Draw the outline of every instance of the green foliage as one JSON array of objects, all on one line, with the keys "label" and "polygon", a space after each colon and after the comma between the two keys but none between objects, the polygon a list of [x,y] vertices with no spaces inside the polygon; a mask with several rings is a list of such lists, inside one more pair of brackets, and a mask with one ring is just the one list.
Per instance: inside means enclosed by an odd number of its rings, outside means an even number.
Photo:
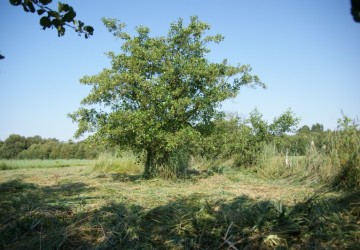
[{"label": "green foliage", "polygon": [[198,151],[201,156],[213,161],[220,160],[225,161],[230,158],[234,158],[234,166],[245,167],[255,166],[258,162],[263,147],[270,143],[275,143],[278,147],[285,146],[284,140],[291,137],[286,134],[293,132],[299,120],[290,109],[282,114],[279,118],[275,118],[271,124],[270,124],[262,118],[262,114],[255,108],[250,114],[250,118],[243,120],[236,116],[220,117],[214,121],[212,128],[208,135],[202,138]]},{"label": "green foliage", "polygon": [[301,127],[298,131],[299,134],[303,134],[310,133],[310,129],[308,125],[305,125]]},{"label": "green foliage", "polygon": [[65,142],[60,142],[56,139],[44,139],[39,136],[30,137],[26,137],[18,135],[13,134],[8,137],[4,142],[0,144],[0,159],[92,159],[97,157],[98,151],[103,150],[98,146],[94,147],[93,145],[87,144],[85,142],[81,142],[75,143],[71,142],[63,143]]},{"label": "green foliage", "polygon": [[25,137],[18,135],[12,134],[5,140],[1,148],[0,149],[0,154],[1,158],[9,159],[14,158],[22,151],[28,148],[28,145]]},{"label": "green foliage", "polygon": [[296,132],[296,128],[300,121],[300,118],[296,117],[294,113],[289,109],[282,114],[282,115],[277,118],[275,117],[272,124],[268,127],[273,135],[278,136],[282,136],[286,134],[287,133],[294,133]]},{"label": "green foliage", "polygon": [[151,37],[149,28],[141,26],[137,27],[137,35],[133,37],[123,31],[124,25],[113,19],[103,19],[104,24],[116,37],[123,40],[120,55],[110,51],[108,55],[112,61],[112,67],[104,70],[97,75],[83,77],[80,83],[92,86],[91,93],[82,101],[82,105],[99,105],[106,108],[82,108],[69,116],[79,125],[76,136],[89,132],[96,132],[92,137],[95,141],[103,141],[111,145],[119,145],[123,147],[128,147],[138,153],[147,152],[144,175],[149,179],[156,174],[156,169],[160,166],[178,169],[188,165],[183,162],[174,163],[178,167],[171,167],[175,158],[182,162],[185,158],[176,156],[178,151],[182,151],[182,155],[191,154],[193,146],[212,123],[212,119],[219,113],[217,109],[222,101],[236,96],[241,86],[265,86],[258,77],[250,74],[251,69],[249,65],[230,66],[225,59],[222,63],[211,63],[205,57],[210,51],[207,45],[211,42],[220,43],[223,39],[222,35],[204,36],[205,32],[210,29],[210,25],[199,21],[197,17],[191,17],[190,25],[184,26],[182,18],[171,24],[167,37]]},{"label": "green foliage", "polygon": [[324,132],[324,128],[322,124],[316,123],[317,124],[313,124],[311,128],[311,132],[317,132],[319,133]]},{"label": "green foliage", "polygon": [[214,121],[213,125],[208,135],[203,137],[200,142],[202,146],[199,146],[199,154],[203,157],[205,157],[212,161],[219,159],[225,159],[230,158],[240,150],[242,149],[249,139],[251,131],[250,127],[246,126],[240,118],[236,116],[230,116],[226,117],[220,117]]},{"label": "green foliage", "polygon": [[250,116],[247,122],[248,122],[251,129],[247,139],[243,142],[238,142],[244,145],[237,153],[235,160],[235,165],[240,167],[248,167],[256,165],[261,148],[267,143],[269,142],[272,136],[271,134],[270,127],[266,121],[262,119],[262,115],[256,107],[250,114]]},{"label": "green foliage", "polygon": [[57,11],[50,8],[48,6],[53,0],[9,0],[11,5],[18,6],[22,6],[24,11],[27,12],[36,13],[40,16],[42,16],[40,19],[40,24],[44,30],[48,28],[56,28],[59,37],[65,35],[65,26],[74,29],[79,35],[84,34],[85,38],[87,38],[92,35],[93,35],[94,29],[92,26],[87,26],[81,21],[75,19],[76,13],[73,8],[69,5],[64,3],[58,2],[58,6]]}]

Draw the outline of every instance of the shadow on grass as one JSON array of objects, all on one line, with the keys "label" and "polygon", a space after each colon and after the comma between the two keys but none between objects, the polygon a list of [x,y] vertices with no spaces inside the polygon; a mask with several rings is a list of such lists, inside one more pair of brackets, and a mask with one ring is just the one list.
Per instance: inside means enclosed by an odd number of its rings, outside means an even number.
[{"label": "shadow on grass", "polygon": [[[194,194],[151,209],[125,203],[109,203],[95,209],[73,210],[74,194],[89,191],[89,187],[81,183],[43,187],[25,183],[18,180],[0,184],[1,199],[0,204],[0,248],[9,249],[275,249],[332,249],[357,248],[359,240],[360,191],[337,198],[312,197],[292,207],[288,207],[268,200],[259,200],[244,196],[240,196],[230,201],[215,200],[205,194]],[[58,199],[58,204],[53,203]]]},{"label": "shadow on grass", "polygon": [[[208,174],[208,171],[205,171],[201,172],[197,170],[189,169],[183,174],[179,176],[159,176],[160,179],[164,179],[177,181],[182,180],[193,180],[202,178],[206,178],[209,176],[214,174],[215,173]],[[143,175],[144,174],[136,174],[116,173],[113,173],[109,174],[114,182],[137,182],[142,181],[140,180],[147,181],[146,180]]]},{"label": "shadow on grass", "polygon": [[139,174],[135,175],[137,174],[129,175],[131,174],[112,173],[114,174],[110,174],[112,179],[112,181],[117,182],[137,182],[143,179],[143,175]]},{"label": "shadow on grass", "polygon": [[40,249],[43,247],[52,249],[62,245],[65,239],[67,227],[75,222],[81,213],[74,213],[75,209],[80,211],[87,199],[93,198],[79,195],[92,190],[83,183],[79,182],[49,186],[40,186],[24,182],[17,179],[0,184],[0,249]]}]

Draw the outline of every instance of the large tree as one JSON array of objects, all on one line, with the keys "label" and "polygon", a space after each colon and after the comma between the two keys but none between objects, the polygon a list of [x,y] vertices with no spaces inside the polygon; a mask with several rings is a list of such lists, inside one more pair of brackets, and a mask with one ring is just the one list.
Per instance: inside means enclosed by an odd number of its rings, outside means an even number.
[{"label": "large tree", "polygon": [[211,123],[214,117],[219,113],[218,108],[223,100],[234,97],[238,94],[240,87],[245,85],[266,87],[258,78],[250,73],[251,69],[249,65],[230,66],[225,59],[220,63],[212,63],[206,58],[209,51],[208,44],[212,42],[219,43],[224,39],[221,35],[205,36],[205,32],[210,29],[209,25],[201,21],[196,17],[191,17],[190,23],[185,27],[182,18],[171,24],[167,37],[151,37],[149,28],[141,26],[136,28],[137,35],[132,36],[122,30],[126,26],[115,19],[103,19],[104,24],[114,36],[122,40],[121,53],[107,52],[112,62],[111,68],[105,69],[97,75],[83,77],[79,82],[92,86],[91,93],[82,100],[83,107],[69,116],[79,125],[75,136],[78,137],[87,132],[93,133],[89,138],[115,145],[127,146],[137,152],[146,152],[146,158],[144,176],[148,178],[154,177],[159,166],[178,171],[183,163],[181,156],[189,152],[192,143],[197,140]]}]

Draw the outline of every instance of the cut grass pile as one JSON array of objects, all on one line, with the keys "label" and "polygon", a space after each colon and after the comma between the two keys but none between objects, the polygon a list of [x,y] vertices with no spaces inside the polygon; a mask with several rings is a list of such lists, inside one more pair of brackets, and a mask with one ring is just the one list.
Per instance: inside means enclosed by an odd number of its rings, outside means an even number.
[{"label": "cut grass pile", "polygon": [[0,173],[0,249],[275,249],[335,249],[356,248],[360,242],[360,192],[348,194],[335,193],[319,194],[319,190],[306,185],[287,184],[285,180],[279,181],[260,180],[250,173],[228,171],[222,174],[214,174],[210,176],[196,176],[190,179],[173,181],[158,179],[145,181],[138,175],[93,171],[92,167],[82,167],[5,170]]}]

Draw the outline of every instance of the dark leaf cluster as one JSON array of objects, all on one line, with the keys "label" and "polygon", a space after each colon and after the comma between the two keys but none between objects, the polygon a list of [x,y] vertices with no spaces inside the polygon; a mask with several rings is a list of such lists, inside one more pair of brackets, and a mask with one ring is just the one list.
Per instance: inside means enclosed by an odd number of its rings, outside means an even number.
[{"label": "dark leaf cluster", "polygon": [[352,5],[351,9],[351,13],[355,22],[360,22],[360,0],[351,0],[351,5]]},{"label": "dark leaf cluster", "polygon": [[36,13],[40,16],[42,16],[40,19],[40,24],[44,30],[48,28],[56,28],[59,37],[65,35],[65,27],[69,27],[75,30],[79,35],[84,34],[85,38],[87,38],[93,35],[94,29],[92,26],[85,25],[82,21],[75,19],[76,13],[74,9],[69,5],[64,3],[58,2],[58,7],[56,11],[48,7],[52,0],[10,0],[10,3],[15,6],[22,6],[25,12]]}]

